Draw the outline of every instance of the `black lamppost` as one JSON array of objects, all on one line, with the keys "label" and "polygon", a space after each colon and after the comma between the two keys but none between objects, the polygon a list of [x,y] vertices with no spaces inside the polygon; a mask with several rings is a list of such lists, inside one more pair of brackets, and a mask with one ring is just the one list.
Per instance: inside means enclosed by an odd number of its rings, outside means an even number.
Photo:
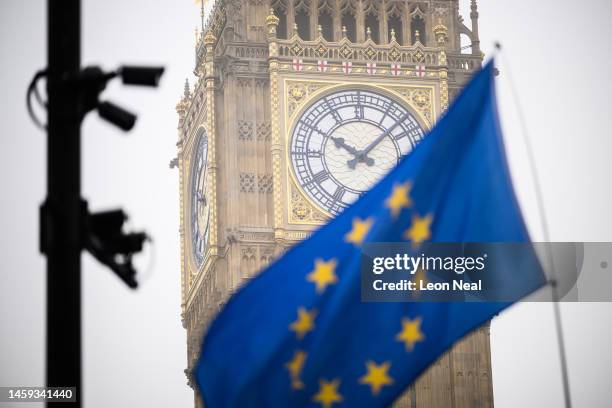
[{"label": "black lamppost", "polygon": [[[66,407],[80,407],[83,399],[81,376],[81,283],[80,256],[83,249],[87,250],[98,260],[109,267],[131,288],[137,287],[136,274],[131,261],[132,255],[141,251],[147,236],[143,233],[125,233],[121,230],[127,218],[122,210],[91,214],[81,196],[80,164],[80,128],[82,120],[89,111],[96,110],[102,118],[127,131],[133,127],[136,119],[134,115],[111,103],[98,98],[109,80],[119,76],[127,85],[157,86],[164,68],[136,67],[124,67],[112,72],[104,72],[98,67],[80,68],[80,0],[48,1],[48,67],[36,74],[28,90],[28,108],[32,116],[31,96],[35,95],[48,111],[47,133],[48,152],[47,157],[47,197],[40,210],[41,229],[40,240],[41,251],[47,256],[47,295],[46,384],[50,387],[76,387],[76,403],[65,403]],[[47,80],[48,103],[42,102],[35,84],[44,76]],[[55,402],[53,406],[65,405]]]}]

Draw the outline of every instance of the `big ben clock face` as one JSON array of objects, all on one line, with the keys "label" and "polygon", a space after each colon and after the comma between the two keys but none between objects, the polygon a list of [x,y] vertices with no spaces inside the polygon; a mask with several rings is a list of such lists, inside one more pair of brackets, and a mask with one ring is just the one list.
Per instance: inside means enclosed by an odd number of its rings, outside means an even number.
[{"label": "big ben clock face", "polygon": [[194,153],[194,162],[192,170],[191,203],[191,233],[194,257],[198,265],[202,263],[208,244],[209,234],[210,208],[208,200],[206,177],[207,167],[208,143],[205,131],[200,134],[196,150]]},{"label": "big ben clock face", "polygon": [[310,199],[329,214],[336,215],[367,191],[382,177],[397,164],[400,158],[411,150],[424,137],[424,131],[413,115],[403,106],[390,97],[381,93],[363,90],[342,90],[324,96],[312,103],[297,120],[290,138],[290,157],[293,172],[300,186]]}]

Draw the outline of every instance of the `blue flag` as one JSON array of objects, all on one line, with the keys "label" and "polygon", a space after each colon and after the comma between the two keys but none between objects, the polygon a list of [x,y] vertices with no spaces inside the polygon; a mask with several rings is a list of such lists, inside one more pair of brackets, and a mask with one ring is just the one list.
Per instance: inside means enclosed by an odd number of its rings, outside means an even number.
[{"label": "blue flag", "polygon": [[[306,240],[293,248],[234,295],[212,323],[205,337],[195,374],[206,407],[387,407],[433,362],[459,339],[507,307],[511,302],[412,302],[367,303],[361,300],[360,260],[362,244],[369,242],[409,242],[414,246],[429,242],[528,242],[529,238],[512,186],[506,161],[495,103],[494,68],[491,61],[474,78],[426,138],[380,182],[357,202]],[[514,271],[512,289],[515,302],[545,283],[541,271],[532,269]]]}]

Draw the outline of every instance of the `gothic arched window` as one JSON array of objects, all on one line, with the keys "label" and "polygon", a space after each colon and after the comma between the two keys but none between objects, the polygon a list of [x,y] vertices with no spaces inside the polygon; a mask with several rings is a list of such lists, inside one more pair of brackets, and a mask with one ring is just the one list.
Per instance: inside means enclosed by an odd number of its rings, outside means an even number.
[{"label": "gothic arched window", "polygon": [[310,18],[308,14],[305,10],[297,10],[295,16],[295,21],[298,27],[298,36],[304,40],[310,40]]},{"label": "gothic arched window", "polygon": [[389,41],[391,41],[391,30],[395,30],[395,37],[397,42],[401,45],[403,45],[403,27],[401,17],[394,15],[389,17],[388,21],[389,37]]},{"label": "gothic arched window", "polygon": [[461,48],[460,50],[462,54],[472,54],[472,41],[470,37],[466,34],[461,32],[460,37],[460,44]]},{"label": "gothic arched window", "polygon": [[333,41],[333,20],[332,16],[328,10],[323,10],[319,15],[318,22],[322,29],[322,34],[324,39],[328,41]]},{"label": "gothic arched window", "polygon": [[277,7],[274,11],[276,16],[279,18],[279,24],[277,28],[277,37],[282,39],[286,39],[290,36],[287,30],[287,18],[286,11],[279,7]]},{"label": "gothic arched window", "polygon": [[371,36],[372,40],[376,43],[380,43],[380,37],[379,24],[377,16],[373,14],[368,14],[366,17],[365,22],[366,30],[368,27],[371,31]]},{"label": "gothic arched window", "polygon": [[345,12],[342,16],[341,22],[342,26],[346,28],[347,34],[346,34],[348,39],[352,42],[356,42],[356,22],[355,17],[349,12]]},{"label": "gothic arched window", "polygon": [[419,15],[414,15],[411,22],[411,30],[412,28],[411,39],[413,45],[417,39],[417,32],[418,30],[419,40],[421,44],[426,45],[426,35],[425,22],[423,18]]}]

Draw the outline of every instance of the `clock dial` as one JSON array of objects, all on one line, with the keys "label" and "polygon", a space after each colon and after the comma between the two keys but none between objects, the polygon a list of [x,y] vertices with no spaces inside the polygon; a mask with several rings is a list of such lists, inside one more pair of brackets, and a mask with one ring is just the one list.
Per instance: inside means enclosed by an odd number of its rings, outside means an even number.
[{"label": "clock dial", "polygon": [[290,157],[294,174],[299,184],[312,201],[328,213],[336,215],[367,191],[382,177],[397,164],[400,158],[411,150],[424,137],[424,130],[409,110],[390,97],[380,93],[367,90],[343,90],[324,96],[310,105],[297,121],[290,139]]},{"label": "clock dial", "polygon": [[194,156],[194,161],[192,170],[191,203],[191,232],[194,257],[198,265],[202,263],[208,245],[210,214],[210,208],[208,200],[206,177],[207,175],[207,165],[208,143],[206,134],[203,130],[200,134],[198,144]]}]

